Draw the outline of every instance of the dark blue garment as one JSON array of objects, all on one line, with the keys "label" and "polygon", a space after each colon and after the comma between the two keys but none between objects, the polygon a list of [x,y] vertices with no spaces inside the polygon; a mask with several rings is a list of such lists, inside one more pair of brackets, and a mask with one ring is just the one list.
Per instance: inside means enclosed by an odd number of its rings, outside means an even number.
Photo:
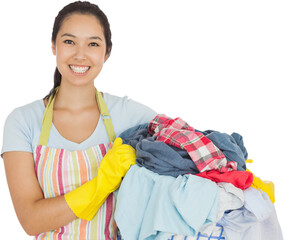
[{"label": "dark blue garment", "polygon": [[[195,174],[199,173],[198,169],[194,163],[190,158],[186,151],[177,148],[173,148],[163,142],[159,141],[154,141],[153,138],[144,139],[136,144],[136,153],[137,157],[136,161],[138,166],[143,166],[148,169],[161,175],[166,175],[176,177],[180,175],[183,175],[188,173]],[[181,156],[184,155],[184,158]]]},{"label": "dark blue garment", "polygon": [[144,125],[140,125],[129,129],[124,132],[119,136],[123,139],[123,142],[130,145],[136,149],[136,153],[137,157],[136,162],[138,166],[147,168],[147,169],[152,171],[161,175],[167,175],[175,177],[188,173],[195,174],[199,172],[197,168],[186,151],[166,144],[160,141],[155,141],[155,137],[154,137],[148,133],[148,124]]},{"label": "dark blue garment", "polygon": [[209,130],[202,132],[208,139],[212,141],[214,145],[220,149],[223,153],[228,161],[232,161],[237,162],[237,169],[240,171],[245,171],[246,169],[246,164],[245,160],[247,159],[248,155],[247,151],[244,145],[242,136],[238,133],[234,133],[230,135],[225,133],[221,133],[217,131]]},{"label": "dark blue garment", "polygon": [[148,131],[148,123],[147,123],[145,124],[138,125],[128,129],[121,133],[119,137],[122,138],[124,144],[128,144],[132,146],[132,147],[136,149],[136,144],[144,139],[152,138],[155,139],[155,137],[152,137]]},{"label": "dark blue garment", "polygon": [[[185,150],[168,145],[160,141],[155,141],[155,137],[148,133],[148,122],[131,128],[123,132],[120,136],[126,144],[128,144],[135,148],[137,157],[136,161],[138,166],[144,166],[145,168],[161,175],[168,175],[176,177],[187,173],[195,174],[199,172],[191,158]],[[238,133],[228,134],[212,130],[202,131],[196,130],[194,131],[200,132],[206,136],[224,154],[227,160],[237,162],[237,169],[240,171],[246,171],[246,165],[245,160],[247,159],[248,155],[247,151],[244,145],[242,136]]]}]

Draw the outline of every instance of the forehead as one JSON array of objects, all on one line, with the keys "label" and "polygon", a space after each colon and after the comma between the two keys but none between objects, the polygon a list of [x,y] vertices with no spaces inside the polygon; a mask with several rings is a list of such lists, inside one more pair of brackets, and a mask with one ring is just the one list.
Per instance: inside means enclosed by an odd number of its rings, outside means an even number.
[{"label": "forehead", "polygon": [[103,37],[103,29],[101,25],[99,20],[94,16],[89,14],[83,14],[75,13],[68,16],[66,17],[62,23],[61,27],[59,31],[59,32],[64,33],[68,32],[69,33],[80,36],[81,35],[87,35],[88,38],[90,34],[91,35],[99,35]]}]

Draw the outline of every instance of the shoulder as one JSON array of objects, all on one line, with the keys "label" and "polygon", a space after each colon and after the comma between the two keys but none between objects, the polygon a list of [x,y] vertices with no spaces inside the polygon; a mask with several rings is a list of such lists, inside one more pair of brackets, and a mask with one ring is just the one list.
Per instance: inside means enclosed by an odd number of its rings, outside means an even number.
[{"label": "shoulder", "polygon": [[13,121],[22,122],[20,123],[30,122],[36,120],[42,116],[44,112],[45,106],[44,108],[43,100],[37,100],[35,101],[30,103],[16,108],[8,115],[6,122]]},{"label": "shoulder", "polygon": [[21,113],[19,112],[26,114],[24,113],[29,113],[41,111],[44,111],[45,105],[44,107],[44,103],[42,99],[38,99],[40,100],[36,100],[32,102],[21,106],[14,109],[12,112],[16,112]]},{"label": "shoulder", "polygon": [[109,109],[116,108],[130,108],[134,106],[137,107],[143,108],[148,110],[154,112],[152,109],[142,103],[136,101],[132,99],[127,96],[120,97],[120,96],[113,95],[108,93],[103,93],[104,99]]},{"label": "shoulder", "polygon": [[21,134],[28,136],[29,139],[31,139],[34,133],[38,131],[41,127],[41,122],[43,114],[45,109],[44,104],[42,100],[37,100],[33,102],[14,109],[8,116],[6,119],[4,129],[4,133],[6,136],[13,135],[13,132],[17,136]]},{"label": "shoulder", "polygon": [[43,114],[45,108],[42,100],[38,100],[33,102],[17,108],[12,111],[8,116],[5,122],[3,136],[3,144],[1,153],[9,151],[25,151],[32,152],[32,144],[34,137],[35,133],[39,132],[41,127],[41,121]]},{"label": "shoulder", "polygon": [[123,131],[129,128],[142,124],[150,122],[157,114],[154,110],[147,106],[143,104],[131,99],[127,96],[121,97],[109,94],[110,93],[104,93],[104,98],[112,119],[114,127],[118,135]]},{"label": "shoulder", "polygon": [[148,115],[152,118],[157,114],[154,110],[147,106],[132,99],[127,96],[121,97],[109,94],[110,93],[104,93],[104,98],[110,113],[113,112],[114,114],[117,110],[118,111],[122,114],[126,114],[129,116],[133,116]]},{"label": "shoulder", "polygon": [[122,97],[114,95],[107,93],[103,93],[103,97],[109,109],[116,107],[118,107],[125,106],[129,101],[133,101],[131,100],[126,96]]}]

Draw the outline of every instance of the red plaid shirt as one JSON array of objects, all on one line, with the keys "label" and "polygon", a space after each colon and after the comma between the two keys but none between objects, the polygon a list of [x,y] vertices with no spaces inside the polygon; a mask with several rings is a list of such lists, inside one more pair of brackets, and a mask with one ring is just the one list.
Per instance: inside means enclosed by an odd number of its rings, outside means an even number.
[{"label": "red plaid shirt", "polygon": [[186,150],[200,172],[213,170],[217,169],[221,172],[226,172],[232,170],[237,170],[237,162],[227,162],[227,161],[223,153],[206,137],[201,133],[196,131],[180,118],[172,119],[163,114],[158,114],[150,123],[148,127],[149,133],[156,136],[156,140],[165,142],[166,144],[174,146]]}]

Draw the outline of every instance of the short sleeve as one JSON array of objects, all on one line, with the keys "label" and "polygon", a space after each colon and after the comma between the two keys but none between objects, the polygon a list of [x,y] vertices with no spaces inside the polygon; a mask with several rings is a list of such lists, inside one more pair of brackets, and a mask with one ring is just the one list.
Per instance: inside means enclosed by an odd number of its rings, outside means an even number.
[{"label": "short sleeve", "polygon": [[116,109],[117,113],[112,115],[112,113],[110,113],[112,118],[114,128],[116,132],[116,136],[118,136],[124,131],[132,127],[142,124],[148,123],[157,115],[155,111],[145,105],[130,99],[126,96],[121,99],[121,102],[120,107]]},{"label": "short sleeve", "polygon": [[135,101],[127,98],[125,108],[126,106],[125,112],[126,110],[126,115],[129,117],[130,125],[134,126],[140,124],[149,123],[157,114],[156,112],[147,106],[138,102]]},{"label": "short sleeve", "polygon": [[32,143],[31,130],[29,126],[29,121],[28,119],[23,113],[20,109],[16,109],[10,113],[7,118],[5,122],[3,134],[3,144],[1,152],[1,157],[3,153],[11,151],[19,151],[32,152]]},{"label": "short sleeve", "polygon": [[114,128],[116,136],[119,136],[121,133],[130,128],[142,124],[148,123],[158,114],[149,107],[143,104],[131,99],[126,96],[122,97],[111,95],[107,93],[104,93],[104,99],[107,105],[111,118]]}]

